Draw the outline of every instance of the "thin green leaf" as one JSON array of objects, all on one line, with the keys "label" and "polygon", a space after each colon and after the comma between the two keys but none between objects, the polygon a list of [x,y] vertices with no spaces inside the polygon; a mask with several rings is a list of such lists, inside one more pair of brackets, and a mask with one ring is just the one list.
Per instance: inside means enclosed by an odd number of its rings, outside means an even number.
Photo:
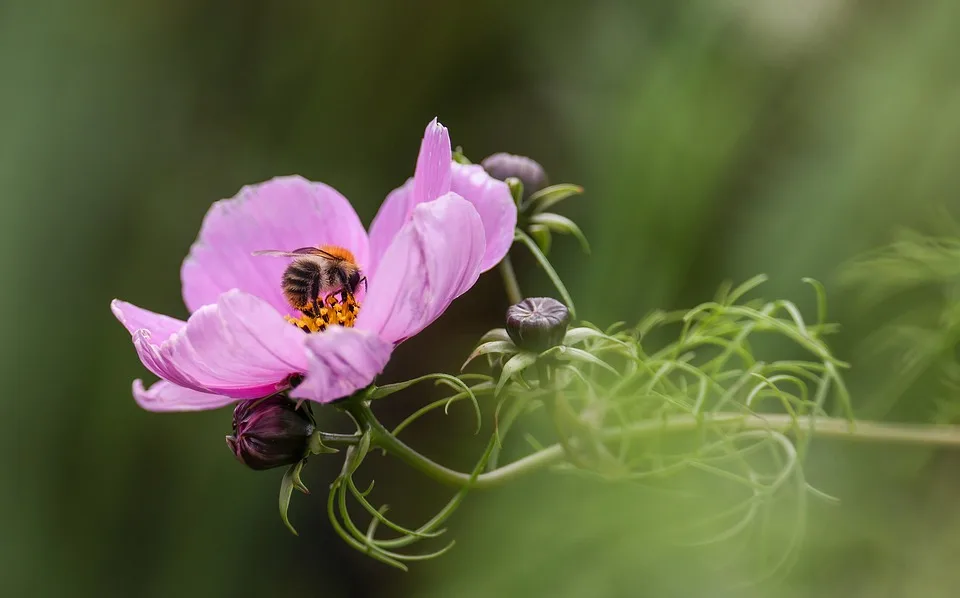
[{"label": "thin green leaf", "polygon": [[546,210],[558,203],[572,196],[581,194],[585,191],[582,186],[571,184],[557,184],[540,190],[530,196],[522,206],[521,211],[525,212],[531,210],[533,214],[537,214]]},{"label": "thin green leaf", "polygon": [[469,392],[462,392],[455,395],[437,400],[419,409],[409,416],[392,430],[392,435],[398,435],[402,430],[427,413],[439,407],[443,406],[446,412],[450,404],[457,401],[468,398],[473,398],[474,410],[477,420],[478,431],[482,422],[481,415],[479,411],[479,404],[476,400],[476,393],[491,391],[494,387],[493,381],[487,381],[471,387]]},{"label": "thin green leaf", "polygon": [[457,376],[460,379],[464,381],[469,381],[490,382],[492,379],[492,377],[486,374],[478,373],[464,373]]},{"label": "thin green leaf", "polygon": [[461,389],[468,390],[467,386],[463,381],[456,377],[448,374],[440,373],[433,373],[402,382],[381,386],[376,388],[370,393],[369,398],[373,400],[383,398],[422,382],[430,380],[446,380]]},{"label": "thin green leaf", "polygon": [[[365,534],[360,534],[364,541],[360,541],[344,528],[337,516],[337,497],[346,490],[342,478],[338,478],[332,485],[328,495],[327,508],[328,517],[335,532],[351,547],[380,561],[406,572],[409,568],[403,563],[384,554],[365,543]],[[356,530],[351,521],[348,526]]]},{"label": "thin green leaf", "polygon": [[572,298],[556,272],[545,255],[542,253],[534,240],[521,230],[517,229],[515,233],[515,238],[525,245],[547,274],[551,281],[557,289],[568,308],[573,318],[576,319],[575,307]]},{"label": "thin green leaf", "polygon": [[584,252],[590,254],[590,246],[584,234],[578,225],[568,218],[554,213],[540,213],[530,217],[530,222],[536,225],[546,226],[550,231],[561,234],[568,234],[572,235],[579,241]]},{"label": "thin green leaf", "polygon": [[[388,519],[385,515],[388,509],[387,504],[377,509],[366,499],[368,492],[360,492],[351,478],[347,478],[346,481],[350,491],[361,505],[374,518],[374,522],[378,522],[382,523],[391,529],[406,536],[413,536],[422,539],[428,539],[437,537],[443,534],[444,530],[422,532],[415,530],[411,530],[399,525]],[[380,542],[375,540],[368,527],[367,540],[367,544],[376,544]]]},{"label": "thin green leaf", "polygon": [[[492,434],[484,453],[479,460],[471,473],[470,483],[461,488],[439,512],[435,514],[432,518],[416,530],[418,534],[430,533],[439,528],[455,512],[470,490],[473,483],[486,466],[496,441],[496,434]],[[407,536],[390,540],[384,540],[378,541],[378,545],[382,547],[397,548],[406,546],[420,539],[414,536]]]},{"label": "thin green leaf", "polygon": [[807,491],[815,497],[829,504],[835,505],[839,505],[842,503],[841,499],[825,492],[807,483]]},{"label": "thin green leaf", "polygon": [[757,287],[768,281],[769,277],[765,274],[760,274],[751,278],[738,286],[727,294],[725,304],[731,305],[737,302],[741,297]]},{"label": "thin green leaf", "polygon": [[815,292],[817,301],[817,322],[819,328],[827,325],[827,307],[826,292],[822,283],[815,279],[811,278],[803,278],[801,281],[812,286]]}]

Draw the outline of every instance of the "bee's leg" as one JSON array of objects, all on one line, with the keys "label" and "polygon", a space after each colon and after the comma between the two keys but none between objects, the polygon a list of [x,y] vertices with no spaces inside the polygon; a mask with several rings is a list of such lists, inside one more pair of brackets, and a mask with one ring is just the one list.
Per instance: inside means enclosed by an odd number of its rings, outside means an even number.
[{"label": "bee's leg", "polygon": [[346,303],[350,295],[352,295],[352,291],[350,287],[349,281],[345,274],[341,271],[338,271],[338,277],[340,281],[340,303]]},{"label": "bee's leg", "polygon": [[322,286],[318,275],[311,280],[309,291],[309,296],[312,302],[310,312],[310,317],[319,317],[321,307],[323,305],[320,298]]}]

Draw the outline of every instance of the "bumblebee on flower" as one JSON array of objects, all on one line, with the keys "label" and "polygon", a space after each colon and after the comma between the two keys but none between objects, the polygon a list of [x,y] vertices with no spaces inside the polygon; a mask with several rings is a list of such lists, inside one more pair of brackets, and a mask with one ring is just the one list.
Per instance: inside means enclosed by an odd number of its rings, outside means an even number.
[{"label": "bumblebee on flower", "polygon": [[289,390],[292,398],[327,403],[369,385],[385,366],[394,347],[435,321],[453,300],[472,287],[481,273],[501,261],[512,243],[517,214],[507,185],[487,175],[479,166],[454,163],[447,129],[434,120],[426,128],[413,177],[388,195],[367,233],[347,199],[328,185],[289,175],[243,188],[235,197],[213,204],[181,269],[184,302],[192,315],[185,322],[115,299],[110,308],[128,330],[144,366],[161,379],[147,389],[139,379],[133,383],[133,396],[143,408],[154,411],[187,411],[217,408],[240,400],[262,398],[288,388],[291,375],[303,375],[303,383]]},{"label": "bumblebee on flower", "polygon": [[[111,310],[129,332],[143,365],[161,379],[147,388],[140,379],[133,382],[133,398],[149,411],[188,411],[214,409],[235,403],[232,432],[225,442],[238,461],[255,470],[288,467],[281,482],[279,507],[282,521],[296,533],[287,516],[292,490],[306,491],[299,474],[310,456],[344,450],[344,469],[331,485],[328,500],[340,505],[339,513],[328,511],[335,529],[350,545],[383,562],[402,568],[404,560],[421,560],[445,552],[402,554],[396,548],[436,536],[463,496],[462,492],[416,533],[392,523],[356,487],[351,476],[374,447],[385,450],[437,480],[460,487],[491,486],[505,479],[502,471],[470,476],[438,465],[399,440],[379,422],[371,410],[371,402],[425,380],[442,381],[473,400],[480,423],[479,395],[498,394],[511,379],[506,366],[498,384],[484,374],[480,383],[468,386],[469,375],[432,374],[393,384],[373,385],[396,346],[431,324],[486,271],[499,264],[509,296],[520,290],[506,255],[516,239],[528,239],[518,224],[544,227],[542,210],[581,189],[569,185],[544,188],[547,178],[535,161],[499,154],[476,166],[453,154],[447,130],[435,120],[426,127],[413,177],[388,195],[367,232],[347,199],[328,185],[289,175],[242,188],[235,197],[215,202],[206,215],[199,234],[181,268],[183,299],[191,314],[185,322],[114,299]],[[517,346],[503,341],[482,344],[484,352],[530,361],[536,338],[562,340],[574,308],[533,298],[517,308]],[[333,402],[353,420],[357,430],[348,434],[319,430],[309,404]],[[361,534],[346,509],[347,492],[364,505],[366,511],[403,538],[376,539],[374,524]],[[571,359],[584,353],[573,347],[539,347]],[[533,241],[525,243],[543,267],[554,271]],[[478,467],[484,466],[494,447],[495,433]],[[551,277],[564,297],[568,295],[554,272]],[[547,335],[540,330],[544,322],[551,326]],[[523,185],[534,191],[523,196]]]}]

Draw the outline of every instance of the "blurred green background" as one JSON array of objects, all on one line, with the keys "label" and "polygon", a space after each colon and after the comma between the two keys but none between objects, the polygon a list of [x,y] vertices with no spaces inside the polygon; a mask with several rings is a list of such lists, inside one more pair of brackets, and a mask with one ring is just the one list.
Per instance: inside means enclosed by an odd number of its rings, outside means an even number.
[{"label": "blurred green background", "polygon": [[[813,305],[799,278],[814,276],[827,283],[833,318],[845,327],[834,349],[857,366],[848,378],[859,410],[873,417],[925,420],[944,391],[935,376],[921,377],[890,399],[898,372],[863,348],[863,340],[892,316],[892,308],[866,309],[834,280],[838,265],[859,251],[890,241],[897,226],[930,227],[940,207],[956,212],[960,151],[959,3],[831,0],[736,0],[569,2],[351,2],[8,0],[0,2],[0,150],[3,378],[13,383],[3,397],[0,588],[5,596],[807,596],[956,596],[960,529],[956,455],[914,449],[815,442],[808,478],[844,500],[840,507],[812,506],[802,558],[790,574],[774,585],[728,590],[748,575],[710,552],[678,549],[668,531],[687,515],[655,491],[539,474],[502,490],[473,494],[453,521],[454,552],[400,574],[350,550],[331,532],[324,513],[325,486],[340,468],[335,458],[312,461],[304,478],[315,494],[295,497],[291,514],[301,536],[290,536],[276,514],[279,471],[253,473],[236,464],[224,446],[231,411],[162,416],[139,410],[130,396],[130,381],[146,374],[107,305],[114,296],[184,318],[178,270],[209,203],[274,175],[296,173],[331,184],[350,198],[367,223],[386,193],[411,174],[424,124],[437,115],[474,161],[498,150],[527,154],[543,162],[553,180],[581,183],[588,193],[563,208],[593,240],[593,256],[583,256],[569,238],[556,241],[553,259],[591,322],[636,321],[651,309],[685,307],[710,298],[723,279],[771,274],[763,293]],[[498,324],[506,305],[498,275],[491,272],[429,332],[402,346],[385,379],[456,368],[479,334]],[[402,521],[416,522],[444,500],[447,492],[388,458],[368,459],[378,495]],[[409,437],[427,452],[465,466],[479,447],[466,418],[456,414],[418,426]],[[528,259],[517,260],[525,292],[551,292]],[[384,406],[383,417],[394,422],[427,398],[408,394]]]}]

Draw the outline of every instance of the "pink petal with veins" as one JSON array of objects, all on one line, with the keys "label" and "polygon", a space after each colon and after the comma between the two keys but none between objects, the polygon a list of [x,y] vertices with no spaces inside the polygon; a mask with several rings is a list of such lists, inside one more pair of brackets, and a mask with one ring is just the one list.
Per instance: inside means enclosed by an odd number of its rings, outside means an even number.
[{"label": "pink petal with veins", "polygon": [[482,221],[471,204],[454,193],[449,193],[434,201],[418,205],[413,212],[411,220],[399,231],[386,253],[376,274],[371,281],[367,299],[358,317],[357,328],[374,331],[386,340],[397,343],[418,333],[440,316],[453,300],[471,287],[478,278],[485,248]]}]

